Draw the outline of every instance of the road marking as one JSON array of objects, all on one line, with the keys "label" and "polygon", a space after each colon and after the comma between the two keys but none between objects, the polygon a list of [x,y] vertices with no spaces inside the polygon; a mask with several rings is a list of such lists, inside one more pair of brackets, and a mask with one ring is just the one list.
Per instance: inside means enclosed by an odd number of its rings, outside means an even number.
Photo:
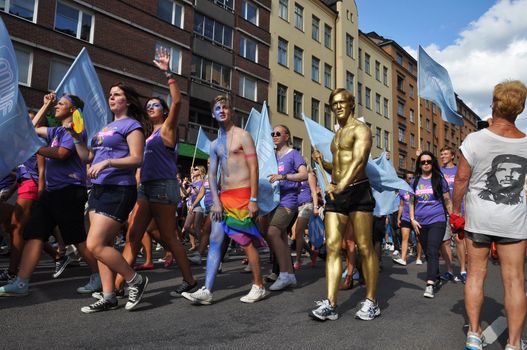
[{"label": "road marking", "polygon": [[489,326],[482,332],[483,337],[484,335],[485,343],[490,344],[497,340],[498,337],[504,332],[507,327],[507,322],[506,317],[502,316],[500,316]]}]

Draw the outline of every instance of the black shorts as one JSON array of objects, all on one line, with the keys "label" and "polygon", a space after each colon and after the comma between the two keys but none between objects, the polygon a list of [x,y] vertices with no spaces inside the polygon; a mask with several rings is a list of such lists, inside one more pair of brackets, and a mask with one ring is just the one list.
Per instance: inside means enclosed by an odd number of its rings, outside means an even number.
[{"label": "black shorts", "polygon": [[385,238],[386,230],[386,216],[382,216],[380,217],[374,216],[373,219],[373,228],[372,239],[374,243],[378,243],[376,242],[382,243],[383,239]]},{"label": "black shorts", "polygon": [[34,202],[32,206],[30,219],[24,230],[23,236],[25,240],[36,239],[47,241],[55,226],[58,226],[64,241],[65,245],[83,243],[86,239],[86,234],[84,222],[84,209],[87,198],[87,189],[81,186],[71,185],[58,190],[52,191],[45,191],[38,200]]},{"label": "black shorts", "polygon": [[466,237],[474,242],[474,243],[483,244],[487,245],[492,243],[493,242],[497,244],[501,244],[516,243],[522,241],[521,239],[502,237],[484,234],[474,233],[473,232],[465,231],[465,233]]},{"label": "black shorts", "polygon": [[406,228],[413,229],[410,221],[402,220],[401,219],[400,228]]},{"label": "black shorts", "polygon": [[365,212],[373,212],[375,205],[375,201],[373,197],[369,181],[365,181],[365,182],[350,186],[340,193],[333,193],[334,199],[331,199],[328,193],[326,196],[325,212],[334,212],[344,214],[348,214],[352,212],[362,211]]},{"label": "black shorts", "polygon": [[98,214],[104,215],[121,223],[127,222],[129,214],[132,210],[137,200],[137,190],[136,186],[104,185],[98,185],[94,184],[88,200],[89,211],[93,211]]}]

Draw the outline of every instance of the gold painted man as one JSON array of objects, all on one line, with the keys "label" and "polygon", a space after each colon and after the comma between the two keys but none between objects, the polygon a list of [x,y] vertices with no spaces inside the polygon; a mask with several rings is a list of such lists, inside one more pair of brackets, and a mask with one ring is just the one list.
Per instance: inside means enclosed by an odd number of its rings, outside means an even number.
[{"label": "gold painted man", "polygon": [[341,244],[348,223],[350,220],[362,260],[362,271],[366,282],[367,294],[355,316],[363,320],[371,320],[380,315],[380,310],[376,301],[376,291],[379,267],[377,258],[372,242],[373,210],[375,205],[369,181],[365,170],[371,149],[372,137],[370,128],[364,123],[354,118],[355,100],[351,93],[342,88],[337,88],[330,94],[329,101],[340,127],[333,139],[331,145],[331,150],[333,157],[332,163],[323,160],[321,153],[317,151],[313,152],[313,159],[322,161],[324,168],[332,174],[332,181],[326,190],[325,221],[327,255],[326,262],[327,299],[316,303],[318,307],[310,312],[310,316],[319,320],[338,320],[337,305],[337,295],[342,272],[341,255]]}]

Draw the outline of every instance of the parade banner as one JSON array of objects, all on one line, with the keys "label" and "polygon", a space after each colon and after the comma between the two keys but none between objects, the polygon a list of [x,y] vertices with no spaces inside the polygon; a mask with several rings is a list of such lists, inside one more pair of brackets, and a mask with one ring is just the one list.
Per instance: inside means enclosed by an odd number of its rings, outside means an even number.
[{"label": "parade banner", "polygon": [[23,163],[39,150],[39,148],[44,145],[43,141],[38,138],[28,114],[28,110],[22,95],[18,87],[18,66],[15,52],[10,38],[4,23],[0,17],[0,179],[7,175],[19,165]]},{"label": "parade banner", "polygon": [[256,148],[256,152],[258,156],[259,173],[258,204],[260,211],[259,215],[266,215],[277,207],[280,201],[279,182],[271,184],[268,177],[269,175],[278,173],[278,166],[275,155],[274,146],[271,134],[272,128],[269,120],[267,106],[264,101],[261,113],[252,109],[244,129],[250,133],[254,141]]},{"label": "parade banner", "polygon": [[195,147],[201,151],[209,155],[210,155],[210,150],[211,142],[203,130],[201,126],[199,128],[196,144]]},{"label": "parade banner", "polygon": [[441,115],[443,120],[450,123],[461,126],[464,124],[462,116],[457,113],[457,105],[452,84],[447,70],[430,57],[421,46],[419,46],[418,63],[418,97],[430,100],[437,104],[441,111]]},{"label": "parade banner", "polygon": [[81,51],[64,77],[55,90],[58,99],[65,93],[75,95],[81,98],[84,102],[84,108],[82,112],[84,119],[84,124],[89,140],[106,125],[111,122],[112,114],[110,110],[100,82],[86,48],[84,47]]}]

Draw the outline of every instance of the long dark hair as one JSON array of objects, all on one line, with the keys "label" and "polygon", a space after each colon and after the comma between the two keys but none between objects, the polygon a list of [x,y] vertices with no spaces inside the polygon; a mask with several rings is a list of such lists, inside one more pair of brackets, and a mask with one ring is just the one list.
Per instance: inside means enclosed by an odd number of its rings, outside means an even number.
[{"label": "long dark hair", "polygon": [[117,82],[111,86],[111,88],[116,87],[120,88],[124,93],[128,103],[128,116],[134,118],[142,124],[144,131],[145,135],[149,136],[152,131],[152,126],[149,120],[145,110],[141,102],[140,103],[139,95],[135,89],[131,86],[127,85],[122,82]]},{"label": "long dark hair", "polygon": [[422,175],[421,163],[420,165],[422,156],[426,155],[431,157],[432,163],[432,184],[433,192],[434,196],[444,203],[443,192],[443,185],[446,181],[440,169],[437,159],[434,154],[428,151],[423,151],[418,157],[416,161],[415,170],[415,178],[413,184],[413,189],[415,194],[416,187]]}]

